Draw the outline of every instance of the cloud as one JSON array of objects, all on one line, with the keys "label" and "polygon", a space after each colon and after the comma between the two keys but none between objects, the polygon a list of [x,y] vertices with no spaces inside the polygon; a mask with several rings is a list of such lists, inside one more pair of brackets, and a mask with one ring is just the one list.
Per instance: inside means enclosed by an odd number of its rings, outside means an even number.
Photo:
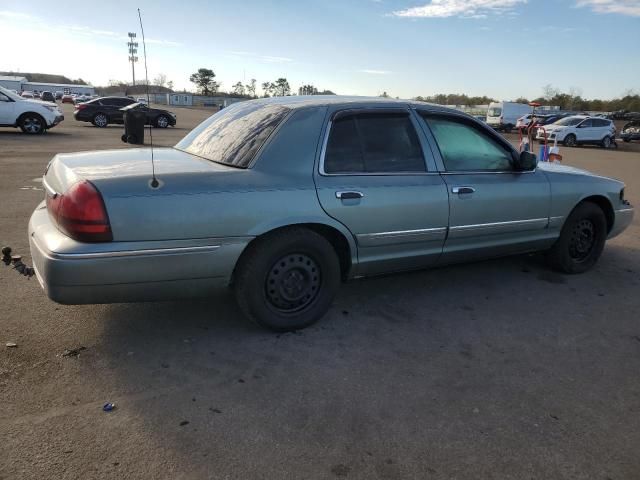
[{"label": "cloud", "polygon": [[425,5],[392,12],[393,16],[413,18],[441,18],[452,17],[475,18],[485,18],[491,14],[497,14],[511,12],[517,5],[527,3],[527,0],[432,0]]},{"label": "cloud", "polygon": [[[183,45],[182,43],[173,41],[165,40],[161,39],[147,38],[146,41],[147,44],[152,44],[168,46],[173,47],[178,47]],[[143,42],[138,42],[141,43]]]},{"label": "cloud", "polygon": [[279,56],[261,55],[259,58],[263,61],[269,63],[286,63],[291,62],[294,60],[293,59],[286,57]]},{"label": "cloud", "polygon": [[384,70],[368,69],[362,69],[358,72],[374,75],[387,75],[391,73],[393,73],[392,72]]},{"label": "cloud", "polygon": [[11,11],[0,11],[0,17],[10,18],[17,19],[30,19],[35,18],[32,16],[24,13]]},{"label": "cloud", "polygon": [[640,0],[577,0],[576,5],[578,7],[589,7],[593,12],[607,14],[611,13],[632,16],[640,16]]}]

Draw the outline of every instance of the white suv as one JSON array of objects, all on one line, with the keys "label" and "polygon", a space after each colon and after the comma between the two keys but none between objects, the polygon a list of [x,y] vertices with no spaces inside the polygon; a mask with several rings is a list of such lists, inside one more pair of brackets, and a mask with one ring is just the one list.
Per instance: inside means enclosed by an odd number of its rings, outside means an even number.
[{"label": "white suv", "polygon": [[604,118],[581,115],[577,115],[563,118],[552,124],[550,124],[538,129],[536,137],[539,140],[543,140],[546,132],[548,142],[551,143],[556,140],[566,146],[572,147],[581,144],[587,144],[600,145],[606,148],[610,147],[615,137],[615,127],[612,121]]},{"label": "white suv", "polygon": [[64,120],[64,116],[58,108],[57,104],[48,102],[23,98],[0,86],[0,126],[20,127],[23,132],[30,134],[37,134],[42,133]]}]

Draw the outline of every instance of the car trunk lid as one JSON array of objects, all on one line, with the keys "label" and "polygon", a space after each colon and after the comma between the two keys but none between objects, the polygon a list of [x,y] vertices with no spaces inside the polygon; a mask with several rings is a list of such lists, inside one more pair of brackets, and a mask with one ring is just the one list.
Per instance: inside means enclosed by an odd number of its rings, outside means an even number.
[{"label": "car trunk lid", "polygon": [[[52,190],[58,193],[63,193],[72,185],[82,180],[87,180],[97,184],[119,179],[151,179],[152,175],[151,148],[133,148],[125,149],[81,152],[56,155],[47,167],[44,178],[47,186]],[[171,148],[154,148],[153,153],[156,176],[160,179],[165,176],[233,171],[238,169],[213,162],[182,151]]]}]

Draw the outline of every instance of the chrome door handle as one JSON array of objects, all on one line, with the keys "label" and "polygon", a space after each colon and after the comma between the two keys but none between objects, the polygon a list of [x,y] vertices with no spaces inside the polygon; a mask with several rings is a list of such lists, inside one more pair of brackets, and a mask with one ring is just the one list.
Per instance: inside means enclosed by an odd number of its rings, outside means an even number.
[{"label": "chrome door handle", "polygon": [[364,197],[364,193],[357,191],[336,191],[335,194],[337,199],[345,200],[350,199],[360,199]]},{"label": "chrome door handle", "polygon": [[471,194],[475,192],[475,188],[468,186],[455,186],[457,187],[452,187],[451,191],[455,194]]}]

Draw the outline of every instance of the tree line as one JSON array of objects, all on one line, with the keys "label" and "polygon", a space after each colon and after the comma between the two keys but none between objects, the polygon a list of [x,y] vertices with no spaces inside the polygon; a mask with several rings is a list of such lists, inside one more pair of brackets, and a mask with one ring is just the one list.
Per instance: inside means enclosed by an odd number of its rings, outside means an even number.
[{"label": "tree line", "polygon": [[[204,68],[199,68],[197,72],[193,73],[190,77],[190,82],[194,83],[198,92],[204,95],[218,94],[221,84],[215,80],[216,76],[212,69]],[[260,84],[262,91],[262,97],[267,97],[288,96],[294,94],[288,81],[285,77],[281,77],[273,81],[267,81]],[[229,93],[240,97],[253,98],[258,98],[257,89],[257,80],[253,78],[247,83],[239,81],[233,85],[232,89]],[[309,84],[299,87],[298,91],[298,95],[326,95],[335,93],[329,90],[324,90],[320,91],[314,86]]]},{"label": "tree line", "polygon": [[[583,98],[579,89],[573,87],[567,92],[563,92],[559,89],[549,84],[542,87],[542,95],[531,100],[524,97],[519,97],[512,101],[519,103],[526,103],[535,102],[545,105],[559,106],[562,110],[611,112],[624,110],[629,111],[640,112],[640,95],[632,91],[625,92],[622,97],[609,100]],[[486,105],[497,100],[486,96],[468,96],[464,94],[438,94],[429,96],[418,96],[413,99],[441,105],[462,105],[470,107],[477,105]]]}]

